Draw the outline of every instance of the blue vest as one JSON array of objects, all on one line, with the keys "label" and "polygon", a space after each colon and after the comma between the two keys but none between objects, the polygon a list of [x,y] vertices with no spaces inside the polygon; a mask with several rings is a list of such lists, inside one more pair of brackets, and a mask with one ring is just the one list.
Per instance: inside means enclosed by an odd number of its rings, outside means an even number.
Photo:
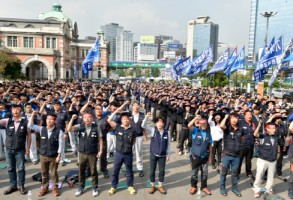
[{"label": "blue vest", "polygon": [[131,126],[135,129],[136,135],[137,137],[142,136],[143,136],[144,128],[141,127],[142,122],[144,118],[144,114],[143,113],[139,113],[139,115],[137,123],[134,122],[134,117],[132,117]]},{"label": "blue vest", "polygon": [[197,130],[193,129],[196,131],[196,135],[194,139],[192,139],[192,144],[191,151],[192,155],[196,155],[201,157],[202,158],[208,158],[209,156],[209,150],[211,138],[211,134],[210,131],[206,131],[206,138],[204,139],[202,135],[200,130],[198,128]]},{"label": "blue vest", "polygon": [[[223,142],[223,153],[227,155],[234,156],[239,156],[241,147],[242,139],[242,133],[239,127],[236,131],[232,130],[232,127],[228,126],[227,130],[224,131]],[[231,134],[232,133],[234,134]]]},{"label": "blue vest", "polygon": [[7,125],[6,134],[6,138],[5,145],[6,143],[6,148],[17,150],[25,150],[26,139],[27,135],[27,125],[28,121],[22,117],[20,123],[17,130],[15,129],[14,125],[14,121],[10,118]]},{"label": "blue vest", "polygon": [[92,123],[91,129],[89,135],[87,133],[86,128],[84,124],[81,124],[80,130],[78,134],[79,142],[79,151],[80,153],[88,155],[97,154],[98,150],[98,129],[97,125],[93,124]]},{"label": "blue vest", "polygon": [[[275,136],[271,136],[266,134],[262,139],[263,141],[259,146],[259,158],[260,158],[264,160],[271,161],[275,161],[277,157],[277,152],[278,146],[277,141],[278,143],[278,138]],[[274,143],[272,145],[271,139],[275,140],[274,141]]]},{"label": "blue vest", "polygon": [[133,128],[133,127],[126,129],[122,127],[120,126],[122,125],[117,125],[116,129],[115,129],[117,133],[116,138],[116,151],[123,154],[132,154],[132,150],[133,142],[135,138],[135,132]]},{"label": "blue vest", "polygon": [[150,147],[150,152],[155,155],[160,156],[166,156],[168,144],[168,139],[169,141],[168,135],[168,131],[164,129],[164,131],[162,137],[161,136],[161,135],[157,128],[155,128],[155,130],[154,134],[151,138]]},{"label": "blue vest", "polygon": [[52,158],[57,157],[58,153],[59,143],[59,139],[60,129],[59,129],[55,127],[52,132],[50,138],[48,138],[48,132],[47,127],[43,127],[40,134],[41,135],[40,150],[40,154],[43,156]]}]

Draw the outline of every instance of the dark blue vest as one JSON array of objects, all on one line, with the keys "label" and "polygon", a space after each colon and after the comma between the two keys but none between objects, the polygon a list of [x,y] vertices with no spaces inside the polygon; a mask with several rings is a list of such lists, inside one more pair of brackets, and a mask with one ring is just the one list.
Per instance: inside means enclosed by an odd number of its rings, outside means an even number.
[{"label": "dark blue vest", "polygon": [[143,113],[139,113],[139,115],[138,120],[135,124],[134,119],[132,116],[131,126],[135,129],[136,135],[137,137],[142,136],[143,136],[144,129],[141,127],[142,122],[144,118],[144,114]]},{"label": "dark blue vest", "polygon": [[59,143],[59,139],[60,129],[59,129],[55,127],[52,132],[50,138],[48,138],[48,134],[47,127],[43,127],[40,134],[41,134],[40,150],[40,154],[43,156],[52,158],[57,157],[58,153]]},{"label": "dark blue vest", "polygon": [[202,158],[208,158],[209,156],[210,150],[209,152],[211,138],[211,134],[210,131],[206,131],[206,137],[204,141],[200,130],[198,128],[196,131],[196,136],[193,140],[192,138],[192,144],[191,151],[192,155],[196,155],[201,157]]},{"label": "dark blue vest", "polygon": [[92,124],[91,130],[88,136],[86,129],[86,128],[84,124],[81,124],[80,130],[78,134],[79,140],[79,152],[83,154],[89,155],[93,154],[97,154],[98,150],[98,127],[96,124]]},{"label": "dark blue vest", "polygon": [[[223,141],[223,153],[227,155],[234,156],[239,156],[241,147],[242,137],[242,129],[240,128],[239,127],[236,131],[232,130],[232,128],[229,124],[227,128],[224,132]],[[231,134],[232,133],[234,134]]]},{"label": "dark blue vest", "polygon": [[116,138],[116,151],[123,154],[130,154],[132,153],[132,149],[134,138],[135,140],[135,132],[133,128],[134,127],[127,128],[129,129],[124,129],[121,125],[117,125],[116,129],[115,129],[117,133]]},{"label": "dark blue vest", "polygon": [[5,145],[6,143],[6,148],[17,150],[25,150],[26,139],[27,135],[27,125],[28,121],[26,119],[22,118],[21,119],[21,120],[17,130],[15,130],[14,123],[15,122],[11,120],[13,119],[9,119],[6,131],[6,140]]},{"label": "dark blue vest", "polygon": [[155,131],[153,137],[151,137],[150,148],[150,152],[154,154],[154,155],[161,156],[166,156],[168,144],[168,139],[169,141],[168,135],[168,131],[164,129],[164,131],[162,137],[161,136],[161,135],[157,128],[155,128]]},{"label": "dark blue vest", "polygon": [[[271,136],[266,134],[266,136],[265,134],[263,139],[262,137],[263,143],[259,145],[259,158],[263,159],[264,160],[271,161],[275,161],[277,157],[278,141],[278,140],[277,136]],[[274,141],[274,144],[272,144],[271,139],[275,140]]]}]

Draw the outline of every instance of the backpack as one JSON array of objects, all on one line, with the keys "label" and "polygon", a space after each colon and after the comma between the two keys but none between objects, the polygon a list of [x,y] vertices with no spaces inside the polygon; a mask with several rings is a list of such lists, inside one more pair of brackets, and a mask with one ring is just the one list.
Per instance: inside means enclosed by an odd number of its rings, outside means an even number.
[{"label": "backpack", "polygon": [[39,172],[35,174],[32,176],[32,178],[34,181],[42,182],[42,176],[41,172]]},{"label": "backpack", "polygon": [[74,184],[78,182],[79,178],[79,170],[69,170],[65,175],[65,177],[63,181],[64,182],[68,183],[69,185],[69,187],[73,187]]},{"label": "backpack", "polygon": [[286,200],[283,198],[278,195],[274,194],[264,193],[263,198],[265,200]]}]

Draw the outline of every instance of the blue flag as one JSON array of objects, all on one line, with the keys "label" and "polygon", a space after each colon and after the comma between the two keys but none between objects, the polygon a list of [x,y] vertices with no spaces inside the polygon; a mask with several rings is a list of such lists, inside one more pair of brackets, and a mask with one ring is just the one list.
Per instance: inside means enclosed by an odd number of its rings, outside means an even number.
[{"label": "blue flag", "polygon": [[225,73],[229,79],[231,75],[236,71],[244,68],[245,58],[245,47],[243,47],[239,54],[233,63],[231,67],[227,68],[229,69],[225,71]]},{"label": "blue flag", "polygon": [[100,40],[96,40],[94,44],[90,50],[89,50],[88,54],[82,64],[84,69],[85,68],[87,67],[87,70],[90,71],[92,70],[93,64],[95,62],[99,62],[100,60],[99,42],[99,41]]},{"label": "blue flag", "polygon": [[282,61],[282,37],[280,36],[276,42],[275,40],[275,42],[263,57],[257,64],[257,68],[254,72],[254,78],[255,82],[257,82],[263,79],[265,74],[267,74],[268,73],[268,69],[272,66],[277,65]]},{"label": "blue flag", "polygon": [[178,62],[174,64],[173,68],[176,74],[178,75],[182,75],[183,73],[186,69],[190,63],[190,56],[180,61],[178,61]]},{"label": "blue flag", "polygon": [[[279,64],[278,62],[278,65],[276,69],[274,71],[269,81],[269,84],[268,84],[271,88],[271,86],[274,82],[279,72],[281,71],[282,67],[282,60]],[[287,59],[289,54],[290,56],[290,53],[293,48],[293,40],[291,40],[291,41],[286,48],[286,49],[283,54],[281,59],[283,60],[283,58],[287,57]],[[288,66],[289,68],[289,65]]]},{"label": "blue flag", "polygon": [[177,59],[173,66],[172,66],[170,71],[171,75],[171,79],[174,80],[178,81],[176,80],[178,80],[178,75],[177,75],[175,70],[174,67],[174,66],[179,64],[182,60],[182,54],[180,54],[180,55]]},{"label": "blue flag", "polygon": [[229,47],[219,58],[212,68],[207,74],[207,75],[221,71],[223,71],[225,68],[226,67],[229,56]]},{"label": "blue flag", "polygon": [[207,70],[208,66],[209,63],[213,61],[213,55],[212,48],[210,47],[207,49],[194,59],[188,67],[185,72],[185,75],[195,75],[205,70]]},{"label": "blue flag", "polygon": [[234,62],[237,58],[237,46],[233,51],[228,60],[224,70],[225,70],[225,74],[227,74],[230,70],[230,69]]},{"label": "blue flag", "polygon": [[[259,60],[260,61],[264,59],[266,54],[268,53],[270,48],[274,45],[275,41],[275,37],[273,37],[271,41],[268,45],[263,48],[262,53]],[[258,70],[258,65],[257,68]]]},{"label": "blue flag", "polygon": [[74,79],[77,80],[77,66],[75,61],[74,64]]}]

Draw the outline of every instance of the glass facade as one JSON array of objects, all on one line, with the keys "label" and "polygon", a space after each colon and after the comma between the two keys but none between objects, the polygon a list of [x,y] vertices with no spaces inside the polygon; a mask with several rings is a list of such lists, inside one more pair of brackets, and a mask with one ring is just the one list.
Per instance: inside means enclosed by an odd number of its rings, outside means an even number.
[{"label": "glass facade", "polygon": [[214,60],[216,60],[217,56],[218,38],[218,29],[219,29],[217,24],[209,23],[206,23],[202,24],[196,24],[194,27],[194,42],[193,46],[194,52],[193,54],[195,58],[197,56],[211,46],[213,49]]},{"label": "glass facade", "polygon": [[274,36],[277,38],[282,35],[283,37],[283,47],[285,48],[290,41],[293,37],[293,22],[292,24],[293,18],[293,1],[279,0],[251,0],[251,13],[250,24],[249,43],[249,47],[248,51],[249,61],[257,61],[259,49],[264,47],[265,42],[266,30],[266,18],[261,15],[267,12],[272,12],[277,14],[274,16],[270,17],[269,21],[268,36],[268,41],[269,43]]}]

